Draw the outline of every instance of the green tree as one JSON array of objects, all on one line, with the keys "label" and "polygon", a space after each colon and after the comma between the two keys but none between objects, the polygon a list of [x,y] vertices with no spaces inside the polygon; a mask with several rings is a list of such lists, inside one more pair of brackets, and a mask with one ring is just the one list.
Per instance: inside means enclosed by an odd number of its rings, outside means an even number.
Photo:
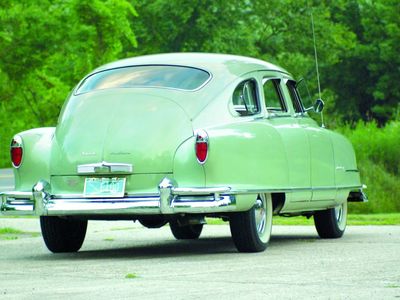
[{"label": "green tree", "polygon": [[35,1],[23,0],[17,2],[13,1],[0,3],[0,112],[0,135],[1,139],[0,152],[2,162],[8,161],[8,145],[13,133],[30,128],[42,126],[54,126],[64,100],[73,86],[77,84],[82,77],[96,66],[126,56],[127,49],[136,47],[136,41],[132,25],[132,21],[136,15],[136,11],[130,2],[125,0],[109,0],[105,1],[73,0],[68,1],[56,0],[47,0]]},{"label": "green tree", "polygon": [[[200,0],[192,1],[159,0],[155,1],[141,1],[136,7],[141,18],[136,19],[135,24],[139,47],[132,55],[165,52],[206,52],[229,53],[257,57],[280,65],[286,68],[297,77],[307,77],[315,99],[317,88],[316,83],[313,41],[311,27],[311,10],[314,14],[316,34],[321,68],[325,69],[340,62],[345,55],[356,47],[356,35],[347,26],[334,18],[331,11],[336,10],[343,11],[347,2],[343,1],[310,3],[306,0],[295,1],[291,0],[251,1],[235,0],[228,2],[220,0],[216,1]],[[336,96],[335,92],[325,83],[324,95],[330,108],[334,107],[334,103]]]},{"label": "green tree", "polygon": [[139,46],[135,54],[144,54],[164,52],[210,52],[239,54],[256,55],[252,34],[251,23],[245,21],[252,18],[252,4],[248,1],[202,0],[185,0],[179,1],[175,0],[169,1],[162,0],[150,1],[144,0],[137,4],[137,9],[140,17],[135,20],[135,25]]},{"label": "green tree", "polygon": [[395,117],[399,110],[400,88],[394,79],[400,77],[400,58],[398,54],[400,50],[400,22],[398,16],[400,9],[400,2],[393,0],[379,0],[375,1],[363,0],[353,0],[347,2],[343,10],[333,10],[334,18],[346,26],[356,34],[357,40],[356,47],[352,49],[343,56],[342,60],[331,66],[326,70],[327,78],[325,83],[337,93],[334,109],[343,115],[344,120],[352,122],[361,117],[365,120],[376,119],[380,125]]}]

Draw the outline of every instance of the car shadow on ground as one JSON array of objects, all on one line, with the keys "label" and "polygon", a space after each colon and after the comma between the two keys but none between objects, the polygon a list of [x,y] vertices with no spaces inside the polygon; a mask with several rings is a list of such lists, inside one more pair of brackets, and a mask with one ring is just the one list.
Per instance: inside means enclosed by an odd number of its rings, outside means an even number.
[{"label": "car shadow on ground", "polygon": [[[109,259],[143,259],[166,258],[185,257],[206,255],[250,255],[237,252],[231,237],[218,237],[216,238],[201,238],[197,240],[166,240],[149,242],[145,244],[142,242],[134,246],[123,246],[117,245],[113,249],[111,244],[106,249],[102,248],[96,249],[83,249],[76,253],[41,254],[40,256],[36,256],[36,259],[45,260],[61,260],[68,259],[78,260]],[[270,250],[283,247],[287,248],[293,246],[297,247],[300,244],[307,242],[315,242],[320,239],[314,235],[273,235],[269,247]],[[261,253],[253,253],[253,255],[257,255]]]}]

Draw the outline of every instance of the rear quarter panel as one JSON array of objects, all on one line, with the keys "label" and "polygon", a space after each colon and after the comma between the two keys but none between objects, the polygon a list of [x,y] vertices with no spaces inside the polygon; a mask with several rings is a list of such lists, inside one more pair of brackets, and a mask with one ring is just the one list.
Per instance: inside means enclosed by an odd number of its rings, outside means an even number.
[{"label": "rear quarter panel", "polygon": [[205,178],[204,166],[200,164],[197,160],[195,153],[195,136],[193,136],[187,140],[180,145],[177,150],[175,154],[174,159],[173,171],[174,179],[179,186],[180,187],[205,187],[206,183]]},{"label": "rear quarter panel", "polygon": [[50,151],[55,129],[54,127],[49,127],[45,128],[41,128],[33,129],[19,133],[18,135],[22,137],[24,150],[22,165],[18,169],[14,168],[15,184],[15,190],[22,191],[31,191],[34,184],[38,181],[42,179],[49,181]]},{"label": "rear quarter panel", "polygon": [[208,130],[210,141],[210,147],[208,160],[204,166],[207,186],[230,186],[234,189],[240,190],[255,189],[280,189],[288,186],[288,178],[286,153],[280,136],[274,128],[258,121],[254,121],[235,123],[217,127]]},{"label": "rear quarter panel", "polygon": [[331,137],[333,148],[335,160],[335,178],[336,186],[340,187],[343,186],[361,186],[359,172],[357,166],[355,153],[352,145],[349,140],[340,134],[331,131]]}]

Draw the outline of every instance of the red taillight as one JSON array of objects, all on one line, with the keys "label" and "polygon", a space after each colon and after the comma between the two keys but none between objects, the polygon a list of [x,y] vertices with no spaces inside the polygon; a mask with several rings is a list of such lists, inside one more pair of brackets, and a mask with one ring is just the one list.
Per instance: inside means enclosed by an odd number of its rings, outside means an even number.
[{"label": "red taillight", "polygon": [[208,155],[209,145],[209,141],[208,134],[203,130],[198,130],[196,136],[196,141],[195,150],[197,159],[199,163],[203,164],[206,160]]},{"label": "red taillight", "polygon": [[20,136],[15,136],[12,140],[11,144],[11,148],[10,150],[12,165],[16,168],[18,168],[21,164],[22,163],[23,151],[22,140]]}]

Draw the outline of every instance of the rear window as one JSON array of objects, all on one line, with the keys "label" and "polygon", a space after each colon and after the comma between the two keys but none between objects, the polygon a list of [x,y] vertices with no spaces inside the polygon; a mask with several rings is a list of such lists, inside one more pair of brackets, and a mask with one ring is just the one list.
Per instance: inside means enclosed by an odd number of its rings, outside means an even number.
[{"label": "rear window", "polygon": [[169,66],[154,65],[150,66],[135,66],[112,69],[96,73],[88,77],[79,87],[76,93],[80,94],[96,90],[115,88],[151,87],[171,88],[185,90],[194,90],[200,87],[207,82],[210,77],[209,73],[203,70],[189,67],[177,66]]}]

